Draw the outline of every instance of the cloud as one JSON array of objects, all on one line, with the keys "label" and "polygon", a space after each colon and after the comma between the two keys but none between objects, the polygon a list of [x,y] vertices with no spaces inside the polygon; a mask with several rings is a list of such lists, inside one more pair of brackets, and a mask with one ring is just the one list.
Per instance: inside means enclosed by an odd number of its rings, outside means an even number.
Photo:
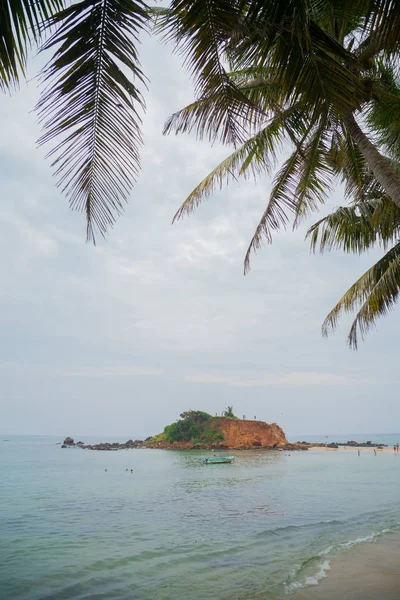
[{"label": "cloud", "polygon": [[148,376],[154,377],[163,376],[166,372],[161,369],[138,366],[121,366],[117,367],[109,367],[83,368],[83,369],[67,373],[67,376],[74,377],[102,378],[107,377],[150,377]]},{"label": "cloud", "polygon": [[[250,275],[243,277],[243,261],[246,249],[267,202],[271,181],[263,178],[257,185],[248,181],[233,182],[203,201],[195,213],[171,226],[171,219],[190,191],[233,149],[195,139],[194,135],[165,137],[160,133],[165,119],[193,97],[187,74],[181,69],[179,59],[152,39],[143,43],[143,67],[151,80],[142,157],[143,169],[124,212],[106,241],[98,240],[97,248],[85,243],[84,215],[70,211],[67,200],[56,186],[44,150],[35,148],[39,130],[32,110],[38,94],[33,84],[11,98],[1,96],[0,185],[2,199],[0,248],[2,259],[0,301],[0,400],[3,404],[2,425],[10,431],[47,432],[64,429],[64,420],[80,423],[80,431],[128,431],[128,414],[141,431],[151,428],[156,413],[160,428],[189,406],[217,411],[228,403],[260,414],[276,404],[276,415],[281,415],[278,405],[290,405],[294,428],[308,401],[334,401],[337,412],[347,414],[350,430],[359,428],[360,411],[355,405],[357,394],[372,407],[368,417],[372,430],[378,414],[396,398],[399,326],[394,314],[379,324],[378,332],[372,332],[358,353],[350,352],[344,343],[350,316],[346,316],[338,335],[325,340],[319,332],[323,318],[350,284],[380,255],[379,251],[360,257],[336,253],[313,257],[303,239],[308,223],[294,233],[289,231],[276,235],[272,246],[265,245],[253,258]],[[326,430],[323,416],[306,405],[312,429]],[[344,200],[339,186],[325,211]],[[400,407],[390,405],[391,418],[400,418]],[[376,403],[377,385],[385,390]],[[366,385],[374,372],[373,386]]]},{"label": "cloud", "polygon": [[365,379],[354,378],[330,373],[300,372],[294,372],[283,376],[272,374],[262,378],[226,376],[215,374],[205,374],[189,375],[185,377],[186,382],[210,385],[215,384],[241,388],[264,387],[294,387],[317,386],[337,386],[364,385],[370,382]]}]

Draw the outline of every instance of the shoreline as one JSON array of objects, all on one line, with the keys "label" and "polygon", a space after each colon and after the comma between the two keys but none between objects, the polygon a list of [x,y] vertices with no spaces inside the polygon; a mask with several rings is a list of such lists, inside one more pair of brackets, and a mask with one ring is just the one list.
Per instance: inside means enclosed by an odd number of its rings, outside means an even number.
[{"label": "shoreline", "polygon": [[334,442],[328,443],[312,443],[304,441],[288,442],[287,440],[272,444],[262,444],[259,442],[254,442],[250,445],[246,444],[234,445],[220,442],[216,443],[193,443],[194,439],[188,442],[179,442],[167,443],[150,437],[143,440],[134,440],[130,439],[125,442],[105,442],[86,444],[82,441],[75,442],[72,437],[66,437],[63,442],[58,443],[63,449],[67,448],[78,448],[84,450],[107,451],[115,451],[137,449],[156,449],[182,451],[197,450],[212,452],[219,451],[223,452],[240,451],[255,451],[259,452],[264,451],[285,452],[326,450],[344,451],[342,450],[372,451],[376,453],[381,452],[393,452],[397,454],[392,448],[382,443],[348,441],[342,444]]},{"label": "shoreline", "polygon": [[396,530],[385,533],[377,538],[370,541],[366,541],[348,550],[342,552],[330,558],[326,557],[325,571],[316,584],[306,585],[288,597],[294,600],[354,600],[398,600],[400,587],[400,557],[398,550],[400,543],[400,531]]},{"label": "shoreline", "polygon": [[63,448],[78,448],[82,450],[103,451],[115,451],[139,449],[158,450],[189,451],[225,452],[238,451],[273,452],[291,452],[314,451],[350,452],[355,451],[383,453],[392,453],[400,456],[400,452],[397,452],[391,447],[379,444],[372,444],[360,443],[360,445],[334,445],[299,443],[288,443],[287,445],[273,446],[226,446],[222,444],[215,445],[202,445],[198,444],[191,446],[179,446],[175,444],[157,444],[159,445],[148,444],[140,440],[130,440],[126,443],[110,442],[102,442],[97,444],[71,443],[60,442],[56,444]]},{"label": "shoreline", "polygon": [[328,447],[324,446],[311,446],[307,449],[310,451],[340,452],[352,452],[359,451],[364,453],[366,452],[373,453],[375,449],[377,455],[382,453],[387,454],[399,455],[400,457],[400,452],[395,452],[393,448],[389,447],[363,446],[340,446],[337,448]]}]

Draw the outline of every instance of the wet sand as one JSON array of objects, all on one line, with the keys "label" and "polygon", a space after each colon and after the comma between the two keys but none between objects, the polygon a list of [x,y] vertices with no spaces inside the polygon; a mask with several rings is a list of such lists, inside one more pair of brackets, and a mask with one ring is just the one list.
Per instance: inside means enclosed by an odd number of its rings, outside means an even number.
[{"label": "wet sand", "polygon": [[305,587],[297,592],[291,598],[295,600],[400,600],[400,532],[391,532],[371,543],[365,543],[341,554],[331,560],[331,568],[327,573],[327,577],[321,580],[318,585]]}]

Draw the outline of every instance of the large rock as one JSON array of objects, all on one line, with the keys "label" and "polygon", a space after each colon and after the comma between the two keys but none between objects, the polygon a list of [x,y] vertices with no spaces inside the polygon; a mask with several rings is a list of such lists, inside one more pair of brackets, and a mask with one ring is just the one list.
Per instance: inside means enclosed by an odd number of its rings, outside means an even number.
[{"label": "large rock", "polygon": [[[207,448],[245,449],[256,448],[271,448],[286,447],[288,443],[285,435],[282,429],[275,423],[270,424],[262,421],[234,419],[221,417],[214,417],[208,422],[211,429],[214,427],[224,436],[220,443],[216,444],[207,444]],[[165,439],[152,441],[146,438],[144,445],[150,448],[188,449],[193,448],[193,440],[188,441],[168,443]]]},{"label": "large rock", "polygon": [[70,437],[66,437],[63,443],[63,444],[68,445],[74,445],[74,440]]},{"label": "large rock", "polygon": [[270,447],[287,446],[287,441],[283,430],[275,423],[270,424],[262,421],[242,420],[236,419],[218,418],[219,429],[224,437],[223,443],[229,447]]}]

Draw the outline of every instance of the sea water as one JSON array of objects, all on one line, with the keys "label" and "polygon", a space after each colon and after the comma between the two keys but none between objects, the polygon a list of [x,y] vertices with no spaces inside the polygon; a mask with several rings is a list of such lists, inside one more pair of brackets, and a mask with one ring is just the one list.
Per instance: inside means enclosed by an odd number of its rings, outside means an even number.
[{"label": "sea water", "polygon": [[364,450],[359,458],[356,451],[261,452],[255,451],[235,452],[235,461],[230,465],[204,465],[201,460],[205,453],[155,450],[134,450],[107,452],[60,448],[55,438],[4,437],[10,441],[0,441],[0,598],[19,600],[49,599],[170,600],[179,598],[195,600],[254,599],[272,600],[286,598],[328,576],[332,557],[356,547],[382,539],[400,527],[400,455]]}]

